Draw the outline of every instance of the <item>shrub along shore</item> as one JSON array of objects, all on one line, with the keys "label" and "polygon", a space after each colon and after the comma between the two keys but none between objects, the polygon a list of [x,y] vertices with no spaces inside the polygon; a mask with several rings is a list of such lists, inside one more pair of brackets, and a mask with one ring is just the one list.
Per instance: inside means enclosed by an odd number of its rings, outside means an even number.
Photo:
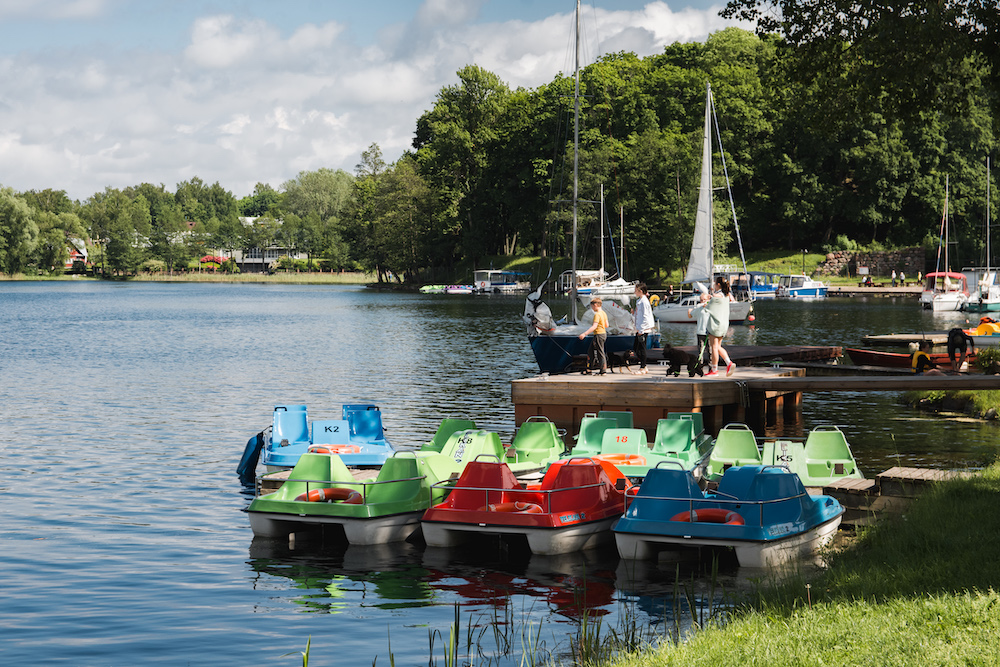
[{"label": "shrub along shore", "polygon": [[604,663],[616,667],[755,665],[1000,665],[1000,570],[993,567],[1000,549],[1000,465],[996,464],[970,478],[939,483],[916,500],[905,515],[886,519],[869,528],[860,529],[854,542],[829,556],[829,567],[808,582],[801,575],[763,585],[722,625],[707,625],[676,646],[671,643]]}]

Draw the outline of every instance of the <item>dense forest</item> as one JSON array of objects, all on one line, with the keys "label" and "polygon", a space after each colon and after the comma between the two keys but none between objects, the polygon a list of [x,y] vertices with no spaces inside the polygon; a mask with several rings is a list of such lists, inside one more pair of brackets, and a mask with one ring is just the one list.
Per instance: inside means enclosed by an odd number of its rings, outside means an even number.
[{"label": "dense forest", "polygon": [[[802,8],[819,4],[837,8],[844,0],[733,0],[724,13],[759,20],[760,35],[733,28],[713,34],[703,43],[675,44],[645,59],[628,52],[610,53],[581,70],[579,178],[582,262],[594,264],[601,189],[616,236],[622,215],[629,277],[645,278],[683,265],[689,250],[696,201],[706,84],[711,84],[744,249],[813,250],[895,247],[931,242],[939,232],[948,183],[948,210],[961,264],[984,262],[988,156],[997,157],[998,108],[996,6],[985,0],[916,2],[928,8],[958,6],[959,14],[937,17],[938,34],[926,34],[926,16],[860,17],[854,26],[825,24]],[[306,254],[312,263],[330,269],[361,269],[388,278],[420,280],[423,271],[473,264],[498,256],[566,257],[570,254],[574,73],[564,73],[537,89],[511,89],[493,73],[471,64],[458,72],[456,83],[439,91],[433,107],[416,120],[412,149],[390,165],[374,143],[360,156],[354,174],[326,169],[302,173],[277,189],[262,183],[243,199],[195,177],[170,191],[162,184],[105,189],[78,203],[58,189],[22,192],[0,187],[0,272],[42,273],[61,269],[68,237],[90,239],[93,261],[107,273],[126,274],[145,268],[175,270],[212,251],[278,246]],[[733,242],[729,200],[717,202],[719,238]],[[783,11],[784,23],[760,21],[769,6]],[[716,159],[715,188],[725,190],[726,176]],[[899,2],[883,0],[871,4],[891,9]]]}]

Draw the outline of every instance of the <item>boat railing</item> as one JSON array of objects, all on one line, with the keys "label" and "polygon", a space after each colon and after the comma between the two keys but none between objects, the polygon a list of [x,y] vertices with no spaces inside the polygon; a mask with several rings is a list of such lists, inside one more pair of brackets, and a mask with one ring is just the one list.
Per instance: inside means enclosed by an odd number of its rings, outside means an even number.
[{"label": "boat railing", "polygon": [[453,492],[459,489],[463,492],[483,493],[483,501],[480,507],[503,502],[527,502],[541,506],[545,514],[553,513],[552,506],[553,495],[584,491],[591,489],[607,488],[607,483],[599,482],[577,486],[548,489],[519,488],[478,487],[463,486],[459,487],[456,480],[444,480],[433,485],[448,489]]},{"label": "boat railing", "polygon": [[[653,496],[643,495],[633,501],[633,508],[636,500],[647,501],[656,501],[676,503],[686,503],[688,511],[709,508],[729,509],[733,511],[745,509],[736,513],[743,517],[744,521],[748,524],[750,523],[750,514],[757,514],[757,526],[764,526],[763,515],[765,506],[772,505],[809,496],[808,492],[804,492],[785,497],[755,500],[740,499],[726,494],[715,492],[716,496],[704,498]],[[748,509],[753,510],[755,507],[756,511],[750,512],[744,510]],[[722,494],[726,498],[717,497]]]},{"label": "boat railing", "polygon": [[[296,478],[287,478],[285,482],[293,482],[304,483],[306,487],[304,493],[308,493],[310,490],[334,486],[358,490],[362,496],[364,504],[368,504],[368,492],[370,488],[390,484],[425,480],[428,476],[422,475],[413,477],[384,480],[354,480],[350,481],[332,480],[315,480]],[[257,496],[266,495],[261,493],[261,485],[262,477],[258,477]],[[431,495],[427,487],[428,500]]]}]

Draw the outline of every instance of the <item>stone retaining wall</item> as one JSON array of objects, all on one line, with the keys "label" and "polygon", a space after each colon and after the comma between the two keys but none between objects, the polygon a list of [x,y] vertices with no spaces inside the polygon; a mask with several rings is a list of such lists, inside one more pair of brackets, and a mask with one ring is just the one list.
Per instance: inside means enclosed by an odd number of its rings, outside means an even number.
[{"label": "stone retaining wall", "polygon": [[915,280],[918,272],[923,273],[926,269],[926,257],[923,247],[912,247],[892,251],[861,253],[853,251],[837,251],[826,254],[826,260],[817,269],[816,274],[821,276],[842,275],[848,274],[852,276],[858,275],[858,267],[868,267],[869,276],[878,277],[889,277],[893,271],[904,273],[908,280]]}]

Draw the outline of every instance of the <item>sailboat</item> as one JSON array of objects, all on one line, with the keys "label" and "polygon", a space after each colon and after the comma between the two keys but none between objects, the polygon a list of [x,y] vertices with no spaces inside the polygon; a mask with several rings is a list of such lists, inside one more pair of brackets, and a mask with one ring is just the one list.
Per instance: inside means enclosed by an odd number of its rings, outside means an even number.
[{"label": "sailboat", "polygon": [[[580,0],[576,1],[576,36],[574,114],[574,162],[572,208],[573,212],[572,259],[569,284],[570,288],[571,314],[568,323],[558,323],[553,320],[551,310],[541,297],[547,280],[527,296],[522,320],[526,324],[529,342],[541,372],[556,373],[568,371],[575,357],[587,355],[592,341],[592,335],[581,340],[577,337],[593,324],[593,311],[589,309],[578,319],[577,238],[577,211],[579,200],[579,123],[580,91],[579,80]],[[607,355],[623,352],[633,349],[636,333],[633,315],[622,306],[610,300],[605,300],[601,306],[608,316],[609,323],[605,348]],[[647,347],[659,347],[659,332],[654,332],[647,337]]]},{"label": "sailboat", "polygon": [[[986,269],[972,269],[973,273],[976,277],[977,290],[964,305],[964,309],[969,312],[993,312],[1000,311],[1000,285],[998,281],[997,270],[991,266],[990,208],[990,158],[987,156],[986,171],[986,242],[985,246],[986,260]],[[964,269],[963,274],[968,272]]]},{"label": "sailboat", "polygon": [[[710,83],[707,87],[703,140],[702,167],[694,234],[684,283],[705,287],[713,282],[716,268],[713,262],[714,254],[713,228],[712,141],[713,100]],[[699,305],[700,296],[697,290],[677,301],[662,303],[653,309],[654,314],[661,322],[682,323],[695,323],[688,315],[688,309]],[[739,324],[745,321],[752,308],[753,298],[751,292],[747,300],[732,302],[730,306],[730,324]],[[738,240],[740,235],[730,190],[729,198]],[[743,274],[748,274],[740,241],[740,253],[743,260]],[[721,147],[721,137],[717,134],[724,168],[725,157]],[[718,131],[717,120],[715,126]]]},{"label": "sailboat", "polygon": [[[950,271],[949,252],[949,219],[948,215],[949,191],[949,185],[946,177],[946,187],[944,207],[942,219],[936,270],[926,275],[924,288],[921,294],[920,303],[922,308],[937,311],[960,311],[969,299],[966,276],[962,273]],[[941,264],[942,249],[944,257],[944,270]]]}]

